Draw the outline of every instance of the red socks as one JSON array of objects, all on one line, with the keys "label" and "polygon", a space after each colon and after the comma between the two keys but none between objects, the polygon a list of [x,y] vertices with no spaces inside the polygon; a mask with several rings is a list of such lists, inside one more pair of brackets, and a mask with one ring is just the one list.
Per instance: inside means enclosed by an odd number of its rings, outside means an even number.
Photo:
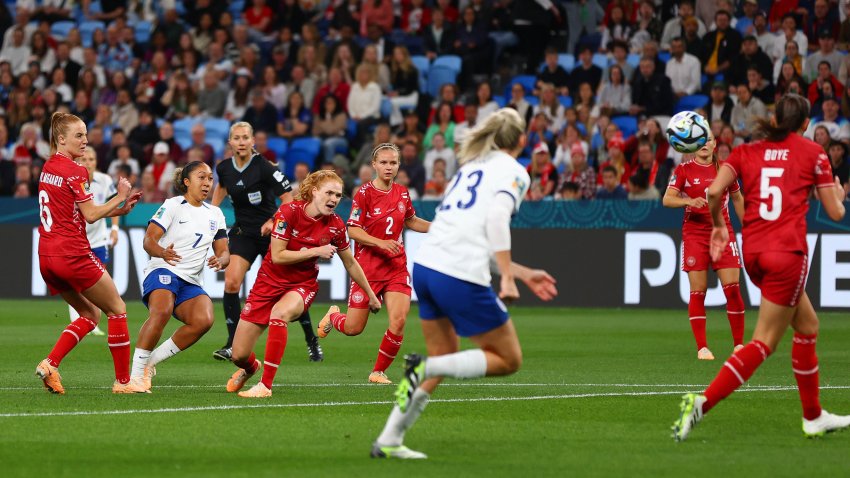
[{"label": "red socks", "polygon": [[337,312],[330,315],[330,320],[334,328],[345,335],[345,323],[347,316],[344,314]]},{"label": "red socks", "polygon": [[91,331],[96,327],[95,323],[88,318],[80,317],[66,327],[60,335],[60,337],[47,357],[48,362],[55,367],[59,366],[63,358]]},{"label": "red socks", "polygon": [[287,324],[283,320],[277,319],[271,319],[269,324],[262,377],[261,381],[267,388],[271,389],[277,371],[283,357],[287,341],[288,333]]},{"label": "red socks", "polygon": [[244,368],[248,373],[253,375],[258,370],[259,366],[257,365],[256,354],[252,351],[248,359],[249,366]]},{"label": "red socks", "polygon": [[738,283],[733,283],[722,287],[727,301],[726,307],[728,319],[732,334],[734,345],[743,344],[744,328],[744,312],[745,308]]},{"label": "red socks", "polygon": [[108,345],[113,358],[114,367],[116,380],[120,383],[124,384],[130,381],[130,339],[127,324],[127,313],[111,315],[107,317],[108,321]]},{"label": "red socks", "polygon": [[748,380],[765,359],[772,353],[768,346],[758,340],[753,340],[731,356],[724,364],[720,371],[704,393],[707,399],[703,407],[703,413],[707,412]]},{"label": "red socks", "polygon": [[391,365],[397,354],[402,344],[403,336],[394,334],[388,330],[387,330],[380,345],[375,365],[373,371],[378,372],[384,372]]},{"label": "red socks", "polygon": [[808,420],[816,419],[821,413],[821,407],[819,401],[819,385],[818,362],[816,351],[817,334],[805,335],[795,333],[793,338],[792,353],[792,367],[798,387],[804,418]]},{"label": "red socks", "polygon": [[705,291],[691,291],[688,309],[690,323],[697,347],[697,350],[707,346],[706,335],[706,312],[704,303],[705,301]]}]

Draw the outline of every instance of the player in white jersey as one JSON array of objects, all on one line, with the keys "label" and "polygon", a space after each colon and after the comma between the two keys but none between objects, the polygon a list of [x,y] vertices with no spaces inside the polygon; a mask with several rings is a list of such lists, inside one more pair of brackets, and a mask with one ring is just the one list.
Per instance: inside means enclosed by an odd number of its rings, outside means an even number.
[{"label": "player in white jersey", "polygon": [[[203,289],[202,276],[204,265],[216,271],[224,270],[229,262],[228,242],[224,215],[218,207],[205,203],[213,185],[212,171],[204,162],[194,161],[175,171],[175,189],[183,195],[167,199],[149,222],[144,241],[144,248],[151,258],[144,272],[143,301],[149,310],[149,318],[140,329],[133,360],[131,382],[140,385],[149,392],[157,364],[172,357],[190,346],[203,336],[213,324],[214,316],[212,301]],[[183,323],[168,340],[155,349],[165,326],[172,315]],[[214,256],[207,258],[208,248],[212,245]]]},{"label": "player in white jersey", "polygon": [[[109,249],[115,246],[118,240],[118,218],[109,218],[112,224],[111,230],[107,228],[107,217],[90,224],[86,222],[86,233],[92,251],[104,266],[109,262]],[[93,195],[93,204],[104,204],[117,193],[113,180],[109,175],[97,171],[97,157],[94,149],[87,148],[83,156],[78,158],[78,162],[88,170],[90,191]],[[80,317],[79,313],[69,305],[69,314],[71,323]],[[96,326],[89,334],[103,337],[106,333]]]},{"label": "player in white jersey", "polygon": [[[544,270],[533,270],[512,262],[510,244],[510,223],[529,187],[529,176],[516,160],[526,143],[524,122],[515,110],[504,107],[468,133],[459,153],[460,167],[414,260],[413,285],[419,299],[420,317],[429,357],[412,354],[405,357],[405,374],[396,392],[397,401],[382,432],[372,447],[371,456],[378,458],[426,458],[425,454],[411,450],[403,445],[404,434],[415,422],[443,377],[467,379],[512,374],[520,368],[521,351],[516,332],[502,300],[511,301],[520,297],[514,279],[519,278],[541,299],[550,300],[557,295],[554,279]],[[492,257],[501,276],[499,296],[491,287],[490,263]],[[481,348],[459,351],[459,336],[467,337]]]}]

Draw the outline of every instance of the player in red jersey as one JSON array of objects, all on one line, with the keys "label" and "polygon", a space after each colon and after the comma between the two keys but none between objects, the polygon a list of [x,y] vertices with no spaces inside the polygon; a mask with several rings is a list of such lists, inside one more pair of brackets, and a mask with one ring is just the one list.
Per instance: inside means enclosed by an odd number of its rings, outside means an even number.
[{"label": "player in red jersey", "polygon": [[363,288],[369,299],[369,306],[374,313],[380,310],[381,304],[370,287],[365,275],[350,250],[345,222],[333,212],[342,197],[342,181],[334,172],[318,171],[310,175],[302,182],[297,200],[280,206],[274,217],[271,245],[264,258],[255,283],[250,292],[240,318],[233,344],[232,362],[240,368],[227,383],[227,392],[238,392],[261,365],[252,350],[260,334],[269,327],[261,381],[250,389],[239,393],[242,398],[270,398],[272,384],[285,350],[287,338],[287,323],[297,320],[310,306],[318,290],[318,259],[330,259],[337,253],[354,281]]},{"label": "player in red jersey", "polygon": [[[351,215],[348,221],[349,235],[355,242],[355,257],[363,269],[375,294],[386,302],[389,318],[389,325],[380,345],[376,361],[367,381],[374,383],[391,384],[385,373],[400,349],[403,339],[403,332],[411,301],[411,284],[402,237],[405,226],[417,232],[427,232],[431,223],[416,216],[407,188],[394,182],[400,166],[400,152],[393,143],[382,143],[373,150],[371,163],[377,174],[375,179],[361,186],[353,198]],[[319,324],[317,332],[320,337],[325,337],[334,328],[346,335],[352,336],[360,334],[366,326],[369,312],[369,299],[361,287],[352,280],[350,291],[347,315],[339,313],[339,307],[332,306]]]},{"label": "player in red jersey", "polygon": [[123,215],[130,211],[139,200],[141,192],[131,193],[132,185],[124,178],[117,186],[117,195],[101,206],[94,204],[89,189],[88,170],[74,161],[84,155],[87,147],[87,132],[85,123],[75,115],[55,112],[51,118],[51,158],[45,163],[39,179],[38,195],[41,224],[39,228],[39,260],[41,274],[52,295],[61,294],[64,300],[79,313],[80,317],[65,328],[51,352],[36,368],[36,373],[50,393],[65,394],[58,368],[62,360],[98,323],[101,310],[106,313],[108,320],[108,343],[113,359],[116,379],[112,389],[114,393],[135,393],[144,391],[130,383],[129,370],[130,342],[126,318],[126,307],[118,292],[110,275],[92,252],[86,235],[85,222],[92,223],[105,217]]},{"label": "player in red jersey", "polygon": [[707,189],[716,177],[719,165],[715,155],[716,140],[709,131],[709,140],[704,147],[697,151],[694,158],[677,166],[671,178],[663,200],[663,206],[674,208],[684,207],[682,238],[682,270],[688,274],[690,293],[688,310],[689,320],[696,343],[697,358],[701,360],[713,360],[714,356],[708,347],[706,337],[706,319],[705,300],[709,265],[715,270],[727,300],[727,316],[731,327],[735,351],[743,346],[744,324],[744,306],[739,286],[741,264],[739,251],[729,219],[728,202],[730,195],[738,217],[743,217],[744,200],[737,182],[733,182],[725,192],[722,201],[722,213],[731,239],[718,261],[712,261],[709,252],[709,242],[712,224],[707,205]]},{"label": "player in red jersey", "polygon": [[805,436],[812,437],[850,426],[850,416],[833,415],[822,409],[819,402],[818,363],[815,348],[818,330],[818,318],[804,288],[807,269],[806,215],[809,207],[809,194],[814,188],[828,216],[835,221],[841,220],[845,213],[843,187],[833,177],[830,162],[822,147],[800,135],[809,125],[809,102],[799,95],[789,94],[777,101],[775,116],[770,121],[759,119],[760,133],[767,139],[737,147],[723,165],[709,190],[708,199],[713,222],[711,237],[711,256],[718,260],[730,239],[722,214],[722,199],[726,189],[738,178],[742,181],[745,203],[743,234],[744,263],[749,275],[762,292],[759,314],[752,341],[731,356],[702,395],[688,394],[683,397],[680,416],[673,426],[674,438],[681,442],[709,410],[748,380],[759,366],[776,348],[789,325],[795,330],[791,354],[793,369],[803,409],[802,429]]}]

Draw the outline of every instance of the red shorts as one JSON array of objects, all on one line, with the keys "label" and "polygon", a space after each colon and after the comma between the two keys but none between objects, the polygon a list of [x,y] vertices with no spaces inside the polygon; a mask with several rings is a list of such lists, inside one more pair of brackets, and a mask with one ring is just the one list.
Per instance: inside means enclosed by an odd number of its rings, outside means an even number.
[{"label": "red shorts", "polygon": [[777,251],[745,254],[744,259],[746,270],[753,283],[760,288],[762,297],[776,304],[788,307],[796,306],[804,290],[808,267],[807,255],[800,252],[792,252]]},{"label": "red shorts", "polygon": [[102,276],[105,272],[105,268],[98,258],[90,250],[88,253],[76,256],[39,256],[41,274],[52,296],[72,289],[77,292],[81,292],[93,286]]},{"label": "red shorts", "polygon": [[241,313],[240,320],[245,320],[249,322],[261,325],[268,325],[273,307],[277,304],[284,295],[290,292],[296,292],[301,296],[304,304],[304,310],[307,311],[315,298],[318,288],[318,283],[314,282],[311,284],[294,284],[290,285],[272,284],[258,280],[254,285],[251,290]]},{"label": "red shorts", "polygon": [[728,246],[724,249],[721,259],[715,262],[711,260],[710,253],[710,239],[709,235],[701,235],[687,235],[683,237],[682,244],[681,268],[684,272],[699,271],[707,271],[710,264],[713,270],[732,268],[741,268],[740,251],[737,243],[732,235]]},{"label": "red shorts", "polygon": [[[393,278],[382,281],[370,281],[369,284],[375,294],[382,303],[385,292],[396,292],[411,296],[410,276],[406,268],[403,273],[400,273]],[[359,309],[369,309],[369,300],[363,289],[352,280],[350,289],[348,307]]]}]

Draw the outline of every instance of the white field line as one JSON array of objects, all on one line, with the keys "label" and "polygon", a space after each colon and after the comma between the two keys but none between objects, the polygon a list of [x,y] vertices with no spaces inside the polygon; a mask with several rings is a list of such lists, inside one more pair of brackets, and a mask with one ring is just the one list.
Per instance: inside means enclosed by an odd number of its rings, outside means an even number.
[{"label": "white field line", "polygon": [[[391,405],[393,401],[349,401],[345,402],[329,402],[303,403],[226,405],[148,409],[51,412],[19,413],[0,413],[0,418],[52,417],[67,416],[118,415],[152,413],[168,413],[256,409],[297,408],[309,408],[334,406]],[[594,393],[528,396],[524,397],[487,397],[435,399],[429,401],[435,403],[453,403],[491,401],[495,402],[553,400],[607,397],[654,396],[686,394],[686,390]],[[797,387],[789,386],[780,386],[768,388],[744,388],[737,390],[740,393],[795,391]],[[850,386],[825,386],[820,389],[848,389]]]}]

